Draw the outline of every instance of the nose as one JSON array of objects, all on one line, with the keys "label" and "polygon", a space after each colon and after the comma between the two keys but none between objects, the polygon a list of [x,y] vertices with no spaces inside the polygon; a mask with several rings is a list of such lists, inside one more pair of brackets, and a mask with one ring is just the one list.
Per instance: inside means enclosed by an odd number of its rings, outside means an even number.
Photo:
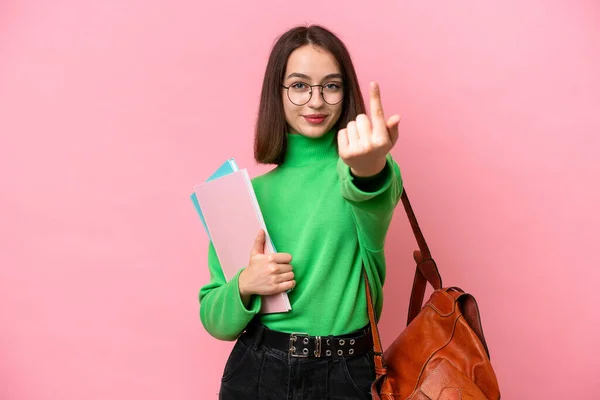
[{"label": "nose", "polygon": [[323,106],[324,102],[322,94],[322,87],[318,86],[314,86],[313,88],[312,86],[312,94],[309,103],[308,102],[309,107],[317,109]]}]

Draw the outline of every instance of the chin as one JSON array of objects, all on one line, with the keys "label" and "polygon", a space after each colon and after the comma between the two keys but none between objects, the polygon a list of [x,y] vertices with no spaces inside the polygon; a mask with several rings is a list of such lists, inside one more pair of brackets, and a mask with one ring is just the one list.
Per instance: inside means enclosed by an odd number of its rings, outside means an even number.
[{"label": "chin", "polygon": [[300,131],[299,132],[301,135],[312,138],[318,138],[323,136],[328,132],[330,131],[331,127],[325,126],[302,126]]}]

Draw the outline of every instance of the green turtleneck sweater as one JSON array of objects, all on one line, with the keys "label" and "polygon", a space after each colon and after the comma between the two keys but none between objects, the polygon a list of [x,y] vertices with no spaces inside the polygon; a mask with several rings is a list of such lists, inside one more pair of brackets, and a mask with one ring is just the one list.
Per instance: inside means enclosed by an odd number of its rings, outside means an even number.
[{"label": "green turtleneck sweater", "polygon": [[[288,135],[288,145],[284,163],[265,174],[254,178],[252,182],[269,233],[278,252],[290,253],[297,286],[288,294],[292,310],[286,313],[260,314],[260,321],[271,329],[286,332],[304,332],[315,336],[340,335],[362,328],[368,323],[364,282],[362,267],[366,267],[371,286],[376,313],[379,319],[383,302],[382,289],[386,274],[384,243],[393,212],[402,192],[402,181],[399,169],[389,154],[382,179],[378,180],[379,185],[368,192],[358,189],[348,166],[337,155],[335,132],[330,132],[320,138],[314,139],[295,134]],[[247,308],[242,302],[238,287],[239,273],[227,283],[224,277],[214,247],[209,243],[208,262],[211,281],[200,289],[200,316],[205,329],[214,337],[224,340],[235,340],[261,308],[261,296],[253,296]]]}]

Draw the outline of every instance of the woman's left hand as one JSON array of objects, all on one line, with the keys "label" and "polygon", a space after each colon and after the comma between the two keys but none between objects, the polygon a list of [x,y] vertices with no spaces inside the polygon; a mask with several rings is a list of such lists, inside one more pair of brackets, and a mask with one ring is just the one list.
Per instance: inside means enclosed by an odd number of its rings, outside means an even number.
[{"label": "woman's left hand", "polygon": [[343,129],[338,132],[338,149],[340,157],[351,169],[352,174],[359,177],[367,177],[375,175],[382,171],[386,163],[386,156],[395,144],[398,138],[398,125],[401,117],[394,115],[385,121],[378,83],[372,82],[370,86],[370,102],[371,120],[364,114],[360,114]]}]

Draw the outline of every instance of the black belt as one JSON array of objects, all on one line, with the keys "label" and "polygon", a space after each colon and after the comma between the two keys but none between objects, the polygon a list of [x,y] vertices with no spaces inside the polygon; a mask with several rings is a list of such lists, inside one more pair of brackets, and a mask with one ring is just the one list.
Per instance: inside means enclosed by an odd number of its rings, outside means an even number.
[{"label": "black belt", "polygon": [[356,332],[350,334],[338,336],[310,336],[304,333],[287,333],[271,330],[265,327],[249,326],[247,333],[252,334],[258,333],[262,327],[262,334],[259,344],[289,353],[293,357],[333,357],[337,356],[342,357],[365,354],[373,348],[373,341],[370,326]]}]

